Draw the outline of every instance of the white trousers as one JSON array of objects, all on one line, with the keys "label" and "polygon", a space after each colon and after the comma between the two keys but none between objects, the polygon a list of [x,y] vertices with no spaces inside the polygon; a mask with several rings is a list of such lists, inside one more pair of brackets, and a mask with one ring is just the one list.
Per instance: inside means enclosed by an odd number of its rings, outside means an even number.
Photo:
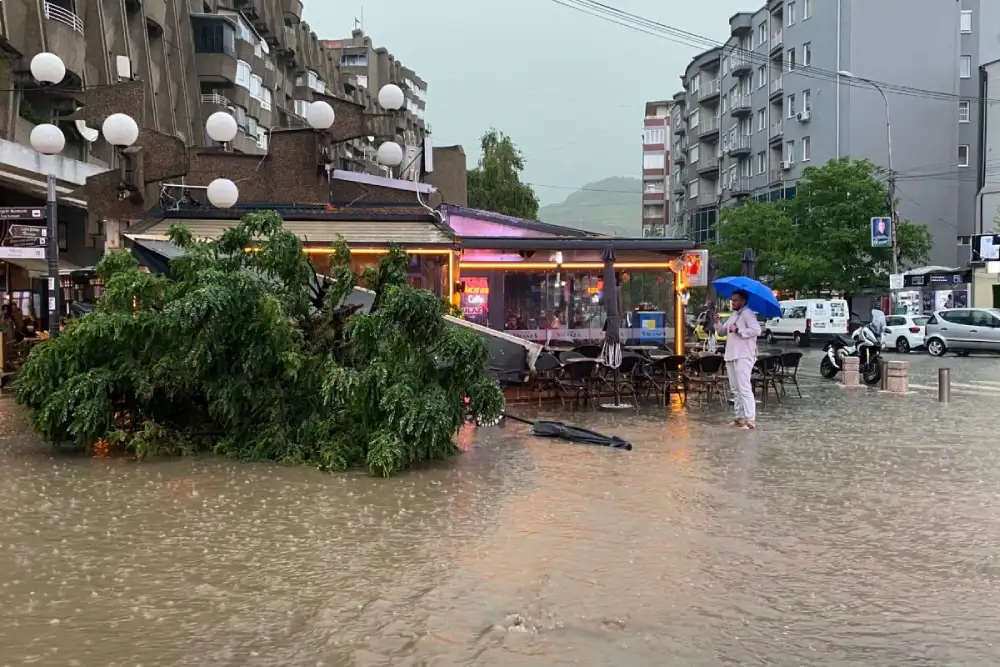
[{"label": "white trousers", "polygon": [[734,402],[735,418],[750,421],[755,421],[756,409],[756,403],[751,380],[751,376],[754,362],[750,359],[739,359],[726,362],[728,378]]}]

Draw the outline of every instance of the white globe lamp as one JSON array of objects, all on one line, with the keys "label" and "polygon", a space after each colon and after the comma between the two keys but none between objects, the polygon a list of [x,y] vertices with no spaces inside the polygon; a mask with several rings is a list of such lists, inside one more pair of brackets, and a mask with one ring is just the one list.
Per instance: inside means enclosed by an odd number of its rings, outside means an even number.
[{"label": "white globe lamp", "polygon": [[224,143],[230,142],[236,137],[238,130],[237,122],[230,113],[219,111],[211,114],[206,121],[206,131],[210,139],[217,142]]},{"label": "white globe lamp", "polygon": [[60,128],[53,124],[41,124],[34,127],[31,132],[29,138],[30,144],[37,152],[47,155],[55,155],[61,153],[65,146],[65,137]]},{"label": "white globe lamp", "polygon": [[34,79],[41,83],[48,84],[57,84],[61,82],[66,74],[66,68],[63,62],[59,56],[52,53],[44,52],[35,55],[30,62],[30,70]]},{"label": "white globe lamp", "polygon": [[334,110],[330,104],[324,101],[314,101],[309,105],[306,115],[306,119],[310,126],[318,130],[325,130],[330,128],[333,124],[335,120],[335,114]]},{"label": "white globe lamp", "polygon": [[136,121],[126,114],[122,113],[114,113],[107,117],[102,124],[102,133],[106,141],[113,146],[122,147],[127,147],[132,145],[137,141],[139,134],[139,129]]},{"label": "white globe lamp", "polygon": [[394,84],[387,84],[381,88],[378,94],[378,102],[381,107],[387,110],[394,111],[401,109],[405,102],[404,94],[401,88]]},{"label": "white globe lamp", "polygon": [[230,208],[236,204],[238,200],[239,194],[238,188],[232,180],[223,178],[218,178],[210,182],[207,188],[207,196],[211,204],[216,207],[226,209]]},{"label": "white globe lamp", "polygon": [[389,167],[394,167],[400,165],[403,159],[403,149],[399,144],[389,141],[381,144],[377,150],[376,158],[379,164]]}]

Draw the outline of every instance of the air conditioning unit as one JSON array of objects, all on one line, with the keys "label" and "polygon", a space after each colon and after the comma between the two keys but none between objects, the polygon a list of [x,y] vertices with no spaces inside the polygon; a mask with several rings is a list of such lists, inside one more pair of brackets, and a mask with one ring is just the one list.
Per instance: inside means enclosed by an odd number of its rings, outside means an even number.
[{"label": "air conditioning unit", "polygon": [[785,161],[781,161],[780,166],[781,170],[785,171],[789,171],[792,167],[794,163],[792,161],[784,160]]},{"label": "air conditioning unit", "polygon": [[807,109],[797,113],[796,117],[799,122],[807,122],[810,120],[811,110]]}]

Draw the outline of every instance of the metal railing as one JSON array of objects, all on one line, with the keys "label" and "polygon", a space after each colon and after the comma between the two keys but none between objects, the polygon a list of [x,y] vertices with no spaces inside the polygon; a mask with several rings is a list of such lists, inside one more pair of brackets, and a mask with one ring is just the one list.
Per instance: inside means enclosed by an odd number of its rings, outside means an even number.
[{"label": "metal railing", "polygon": [[783,81],[781,75],[772,80],[771,84],[770,93],[773,94],[782,91],[783,87]]},{"label": "metal railing", "polygon": [[730,69],[734,70],[749,66],[752,64],[751,58],[749,53],[739,50],[741,51],[734,51],[731,57],[731,61]]},{"label": "metal railing", "polygon": [[696,129],[699,134],[705,134],[711,132],[718,131],[720,126],[719,117],[713,116],[701,121]]},{"label": "metal railing", "polygon": [[82,35],[84,32],[84,26],[81,18],[71,11],[53,3],[46,1],[44,4],[44,10],[45,18],[58,22],[68,26]]},{"label": "metal railing", "polygon": [[751,137],[747,135],[733,135],[731,134],[727,136],[725,144],[725,150],[730,153],[735,152],[751,150]]},{"label": "metal railing", "polygon": [[749,192],[750,188],[750,179],[746,177],[736,177],[734,178],[730,178],[727,183],[728,189],[731,193]]},{"label": "metal railing", "polygon": [[205,104],[211,104],[221,106],[233,106],[230,100],[224,96],[216,93],[201,94],[201,102]]},{"label": "metal railing", "polygon": [[778,121],[771,124],[770,128],[769,137],[773,139],[779,137],[783,135],[783,121]]},{"label": "metal railing", "polygon": [[777,183],[783,181],[783,171],[780,169],[770,169],[768,173],[769,174],[768,181],[770,183]]},{"label": "metal railing", "polygon": [[772,48],[780,46],[783,44],[783,35],[782,30],[778,30],[771,34],[771,46]]},{"label": "metal railing", "polygon": [[741,94],[731,100],[730,112],[735,112],[739,110],[747,110],[751,109],[751,95]]},{"label": "metal railing", "polygon": [[721,90],[720,82],[718,79],[714,79],[704,85],[700,90],[698,96],[699,101],[700,101],[708,97],[719,95]]}]

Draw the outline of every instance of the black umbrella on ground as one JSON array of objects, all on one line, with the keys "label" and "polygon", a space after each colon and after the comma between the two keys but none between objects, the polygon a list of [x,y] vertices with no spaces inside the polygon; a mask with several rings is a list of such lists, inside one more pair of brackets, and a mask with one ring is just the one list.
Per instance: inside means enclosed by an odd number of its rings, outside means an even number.
[{"label": "black umbrella on ground", "polygon": [[504,417],[532,426],[531,434],[538,437],[555,438],[577,443],[604,446],[631,451],[633,446],[628,442],[616,436],[606,436],[584,428],[569,426],[561,422],[545,420],[532,421],[515,416],[505,412]]},{"label": "black umbrella on ground", "polygon": [[754,250],[750,248],[744,249],[741,264],[741,275],[745,277],[751,278],[756,280],[756,256]]},{"label": "black umbrella on ground", "polygon": [[601,353],[601,361],[607,366],[613,369],[614,379],[614,403],[601,405],[606,408],[631,408],[631,404],[624,404],[620,402],[619,381],[619,368],[622,362],[622,347],[620,339],[620,331],[619,294],[616,274],[614,269],[615,255],[614,249],[609,245],[604,252],[603,259],[604,263],[603,276],[603,294],[607,318],[605,324],[605,338]]}]

